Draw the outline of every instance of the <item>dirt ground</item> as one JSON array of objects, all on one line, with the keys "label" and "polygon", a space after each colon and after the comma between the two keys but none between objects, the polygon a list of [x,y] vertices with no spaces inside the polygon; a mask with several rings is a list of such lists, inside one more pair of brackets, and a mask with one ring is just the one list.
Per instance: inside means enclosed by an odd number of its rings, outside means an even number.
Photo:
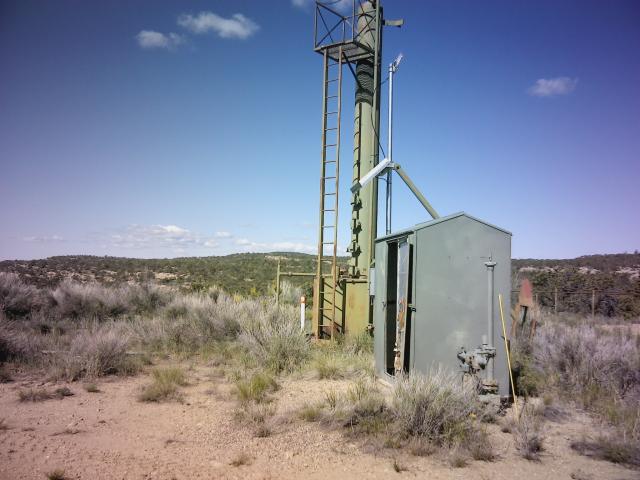
[{"label": "dirt ground", "polygon": [[[640,478],[640,472],[609,463],[580,456],[569,448],[570,441],[594,432],[594,426],[586,415],[577,412],[560,422],[546,422],[545,452],[539,462],[528,461],[516,455],[510,434],[502,433],[496,425],[488,426],[499,458],[493,462],[471,461],[466,468],[451,468],[442,453],[426,457],[415,457],[398,450],[377,449],[316,424],[300,421],[292,412],[306,401],[322,400],[325,390],[346,388],[348,382],[295,379],[284,380],[276,396],[278,420],[270,437],[256,438],[251,430],[238,424],[233,414],[236,403],[225,380],[211,375],[211,368],[197,367],[190,369],[190,386],[184,388],[185,401],[151,404],[137,402],[136,396],[142,385],[149,381],[148,375],[125,378],[109,378],[98,383],[100,393],[88,393],[78,384],[46,384],[31,377],[16,377],[14,382],[0,385],[0,419],[4,419],[7,428],[0,431],[0,479],[45,479],[47,472],[63,468],[68,479],[267,479],[290,478],[319,479],[323,478],[358,479],[418,478],[439,479],[526,479],[627,480]],[[18,390],[42,386],[52,388],[67,385],[76,395],[35,403],[18,401]],[[238,466],[230,465],[243,452],[249,464]],[[394,468],[394,462],[407,470],[397,473]]]}]

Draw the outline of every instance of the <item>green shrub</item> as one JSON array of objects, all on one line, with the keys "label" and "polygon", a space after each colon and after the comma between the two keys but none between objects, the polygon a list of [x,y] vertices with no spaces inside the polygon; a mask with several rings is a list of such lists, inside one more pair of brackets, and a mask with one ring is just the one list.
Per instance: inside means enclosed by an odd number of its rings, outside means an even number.
[{"label": "green shrub", "polygon": [[273,376],[265,372],[258,371],[252,374],[247,378],[238,379],[235,383],[236,395],[241,403],[252,402],[261,403],[269,400],[268,394],[276,391],[279,387]]},{"label": "green shrub", "polygon": [[318,403],[305,403],[299,411],[298,413],[301,419],[310,422],[316,422],[321,418],[322,414],[322,404]]},{"label": "green shrub", "polygon": [[145,402],[157,402],[174,399],[175,400],[180,400],[181,396],[178,391],[178,387],[188,385],[185,372],[181,369],[177,367],[166,367],[164,368],[157,368],[152,371],[152,383],[143,388],[138,397],[139,400]]}]

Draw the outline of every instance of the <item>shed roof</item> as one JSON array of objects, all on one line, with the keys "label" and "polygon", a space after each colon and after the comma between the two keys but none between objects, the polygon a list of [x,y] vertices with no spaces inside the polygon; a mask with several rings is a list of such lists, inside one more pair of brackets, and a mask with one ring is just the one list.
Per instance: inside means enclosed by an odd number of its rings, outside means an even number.
[{"label": "shed roof", "polygon": [[512,235],[512,233],[504,229],[463,212],[458,212],[453,214],[418,224],[413,227],[409,228],[380,237],[378,237],[375,241],[389,239],[405,235],[409,233],[412,233],[418,230],[430,227],[460,217],[466,217],[472,220],[480,223],[509,235]]}]

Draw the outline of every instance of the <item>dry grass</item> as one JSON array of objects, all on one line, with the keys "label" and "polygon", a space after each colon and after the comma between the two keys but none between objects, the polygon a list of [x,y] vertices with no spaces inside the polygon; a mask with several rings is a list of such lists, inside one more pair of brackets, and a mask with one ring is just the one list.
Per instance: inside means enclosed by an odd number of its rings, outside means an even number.
[{"label": "dry grass", "polygon": [[75,394],[67,387],[59,387],[54,390],[54,396],[58,398],[73,396]]},{"label": "dry grass", "polygon": [[65,429],[58,432],[53,433],[52,436],[69,435],[74,435],[82,432],[81,431],[81,430],[73,428],[65,428]]},{"label": "dry grass", "polygon": [[297,369],[308,359],[310,352],[310,346],[305,334],[300,329],[296,308],[290,307],[281,307],[267,306],[255,311],[253,317],[247,319],[241,325],[241,332],[239,340],[259,363],[277,374],[284,372],[290,372]]},{"label": "dry grass", "polygon": [[598,459],[636,467],[640,467],[640,445],[629,441],[623,438],[619,438],[613,435],[602,435],[594,439],[584,439],[572,442],[570,447],[583,455]]},{"label": "dry grass", "polygon": [[319,421],[322,417],[323,409],[323,405],[319,403],[305,403],[298,412],[299,417],[303,420],[309,422],[314,422]]},{"label": "dry grass", "polygon": [[100,391],[98,385],[95,383],[87,383],[83,386],[85,390],[85,391],[91,393],[99,393]]},{"label": "dry grass", "polygon": [[469,459],[467,455],[463,449],[459,446],[454,446],[449,452],[447,459],[451,467],[456,468],[463,468],[468,465]]},{"label": "dry grass", "polygon": [[515,446],[521,456],[528,460],[538,461],[540,457],[540,453],[544,450],[543,444],[544,438],[541,431],[543,420],[538,411],[531,405],[525,405],[514,425],[512,433],[514,437]]},{"label": "dry grass", "polygon": [[430,443],[423,438],[418,437],[414,437],[409,440],[407,445],[407,449],[411,455],[420,457],[424,457],[429,456],[435,453],[437,449],[434,445]]},{"label": "dry grass", "polygon": [[497,457],[490,436],[485,428],[476,428],[469,437],[466,444],[466,448],[473,459],[478,461],[493,462]]},{"label": "dry grass", "polygon": [[346,362],[342,361],[336,354],[322,354],[315,357],[312,363],[312,367],[315,371],[318,379],[342,379],[346,370]]},{"label": "dry grass", "polygon": [[61,469],[56,469],[52,471],[45,474],[48,480],[67,480],[67,478],[65,474],[65,470]]},{"label": "dry grass", "polygon": [[476,427],[472,415],[480,409],[475,391],[472,385],[461,383],[458,375],[439,369],[433,371],[427,376],[416,374],[398,380],[395,385],[391,407],[397,428],[405,436],[423,437],[430,442],[442,446],[451,446],[465,441],[474,431]]},{"label": "dry grass", "polygon": [[3,364],[1,367],[0,365],[0,383],[9,383],[13,381],[13,378],[11,374],[6,368]]},{"label": "dry grass", "polygon": [[30,388],[32,389],[21,390],[18,392],[19,400],[22,402],[38,402],[48,400],[54,398],[53,394],[47,390],[43,388],[36,388],[38,389]]},{"label": "dry grass", "polygon": [[231,466],[238,467],[246,465],[250,465],[252,461],[252,458],[245,452],[240,452],[233,457],[229,463]]},{"label": "dry grass", "polygon": [[392,466],[395,472],[397,473],[401,473],[408,470],[409,469],[396,458],[394,458],[393,461]]},{"label": "dry grass", "polygon": [[235,381],[235,393],[238,399],[242,403],[247,403],[252,402],[259,403],[268,402],[270,399],[269,394],[277,391],[279,387],[274,377],[269,373],[261,371],[253,372],[248,378],[242,378]]},{"label": "dry grass", "polygon": [[25,284],[17,274],[12,273],[0,272],[0,312],[11,318],[22,317],[40,309],[45,305],[46,299],[40,290],[33,286]]},{"label": "dry grass", "polygon": [[61,399],[65,397],[73,396],[75,394],[67,387],[60,387],[52,391],[50,391],[44,388],[33,388],[20,390],[18,394],[20,402],[38,402],[56,398]]},{"label": "dry grass", "polygon": [[164,368],[157,368],[152,371],[152,383],[144,387],[138,396],[138,400],[145,402],[158,402],[170,400],[180,400],[183,398],[177,388],[188,384],[185,372],[181,368],[175,367],[166,367]]}]

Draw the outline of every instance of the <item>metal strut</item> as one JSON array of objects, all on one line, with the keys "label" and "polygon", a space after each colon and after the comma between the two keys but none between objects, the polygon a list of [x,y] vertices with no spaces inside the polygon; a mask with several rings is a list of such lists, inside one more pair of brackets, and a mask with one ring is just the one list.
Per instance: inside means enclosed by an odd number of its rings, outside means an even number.
[{"label": "metal strut", "polygon": [[[336,333],[336,291],[339,279],[337,263],[337,236],[338,214],[341,105],[343,58],[343,51],[340,45],[337,62],[331,58],[327,48],[323,53],[323,94],[322,139],[320,190],[319,225],[316,283],[318,290],[317,301],[315,305],[317,317],[317,339],[328,334],[332,340]],[[330,288],[326,285],[327,276],[323,274],[323,264],[330,260],[331,268],[330,276],[332,284]],[[329,250],[328,256],[325,251]]]}]

